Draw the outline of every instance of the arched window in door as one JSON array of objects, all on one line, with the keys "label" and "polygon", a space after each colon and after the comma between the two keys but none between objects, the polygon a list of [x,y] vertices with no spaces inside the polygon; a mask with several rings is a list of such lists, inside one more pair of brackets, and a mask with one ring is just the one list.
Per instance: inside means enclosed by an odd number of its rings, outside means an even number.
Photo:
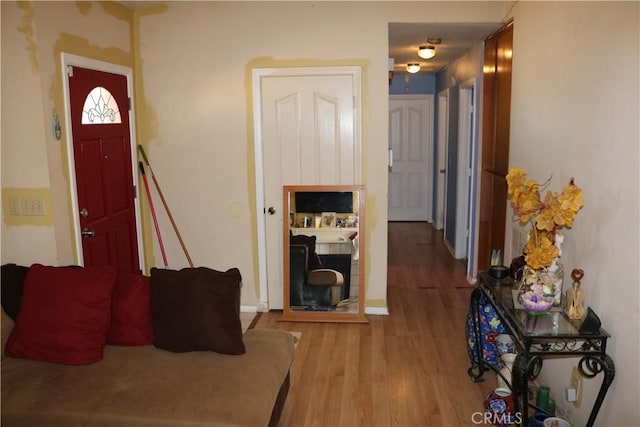
[{"label": "arched window in door", "polygon": [[109,91],[103,87],[95,87],[90,92],[86,98],[83,106],[81,124],[121,124],[120,109],[115,99]]}]

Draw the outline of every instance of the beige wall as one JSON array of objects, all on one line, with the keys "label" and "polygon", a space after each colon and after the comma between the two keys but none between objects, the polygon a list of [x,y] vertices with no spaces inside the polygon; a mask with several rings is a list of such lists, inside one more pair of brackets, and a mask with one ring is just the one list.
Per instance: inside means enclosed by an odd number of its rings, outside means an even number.
[{"label": "beige wall", "polygon": [[[69,185],[65,144],[65,132],[60,53],[65,52],[128,66],[133,66],[131,47],[131,11],[116,4],[61,2],[5,2],[1,3],[2,21],[2,185],[3,192],[2,262],[12,262],[29,265],[34,262],[49,264],[68,264],[76,262],[71,232],[72,215],[70,210]],[[8,198],[13,197],[33,197],[45,200],[45,217],[8,216]],[[62,123],[63,134],[60,142],[52,136],[52,117],[56,111]]]},{"label": "beige wall", "polygon": [[[584,2],[519,2],[514,8],[514,39],[510,167],[523,166],[530,176],[542,181],[553,175],[551,189],[558,191],[573,177],[584,192],[585,206],[578,214],[573,228],[565,232],[562,258],[566,272],[578,267],[585,270],[584,286],[588,303],[600,316],[604,326],[613,336],[606,350],[616,362],[616,377],[596,424],[606,426],[637,426],[640,422],[638,403],[640,376],[638,363],[640,280],[638,269],[639,253],[639,97],[639,2]],[[564,388],[568,386],[571,369],[578,360],[546,361],[539,381],[550,386],[558,401],[563,401]],[[601,375],[592,380],[585,380],[585,393],[581,409],[572,409],[574,426],[586,425],[591,403],[602,380]]]},{"label": "beige wall", "polygon": [[[387,205],[387,23],[392,22],[500,22],[511,3],[454,2],[260,3],[185,3],[130,12],[115,5],[72,2],[17,3],[2,1],[2,191],[41,191],[52,196],[52,225],[16,224],[2,212],[2,262],[67,264],[74,262],[65,149],[50,136],[51,111],[62,112],[59,51],[135,67],[138,140],[145,144],[154,169],[195,264],[221,269],[238,265],[244,277],[243,305],[256,304],[257,276],[250,68],[281,65],[355,64],[363,66],[363,118],[364,182],[367,186],[367,305],[386,307]],[[522,167],[541,180],[553,173],[555,186],[574,176],[585,192],[586,205],[567,234],[563,259],[566,267],[580,266],[585,270],[587,298],[613,336],[608,350],[616,360],[618,375],[603,408],[599,425],[638,425],[638,288],[638,3],[520,2],[511,10],[515,18],[511,164]],[[546,362],[542,379],[561,397],[573,362]],[[186,266],[186,261],[165,217],[160,217],[171,268]],[[572,413],[577,425],[583,425],[589,411],[587,403]],[[601,377],[587,382],[585,402],[592,398]],[[146,253],[153,266],[161,259],[156,247]],[[155,244],[146,221],[145,243],[149,248]],[[595,56],[585,46],[599,48]]]},{"label": "beige wall", "polygon": [[[202,2],[185,4],[173,3],[162,13],[148,15],[140,19],[140,55],[143,63],[140,69],[148,111],[138,111],[140,122],[146,123],[145,114],[152,114],[156,125],[141,139],[153,159],[157,177],[168,184],[163,190],[174,207],[177,224],[193,224],[182,233],[196,263],[221,268],[236,265],[242,270],[245,286],[243,304],[254,304],[258,292],[253,144],[251,69],[257,67],[335,65],[360,65],[363,71],[363,182],[367,188],[366,210],[366,306],[386,308],[387,216],[387,149],[388,83],[387,79],[388,23],[415,21],[418,16],[434,21],[501,21],[504,4],[492,4],[408,3],[400,7],[391,3],[271,2]],[[180,248],[172,239],[170,230],[164,225],[170,243],[166,244],[169,258],[185,264]]]}]

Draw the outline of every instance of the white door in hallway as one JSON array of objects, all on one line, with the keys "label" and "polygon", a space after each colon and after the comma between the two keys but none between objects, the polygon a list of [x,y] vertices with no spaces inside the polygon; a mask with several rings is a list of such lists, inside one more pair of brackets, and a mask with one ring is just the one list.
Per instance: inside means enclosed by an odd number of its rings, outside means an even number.
[{"label": "white door in hallway", "polygon": [[389,221],[433,221],[433,196],[433,95],[392,95],[389,99],[389,146],[392,151],[393,159],[389,174]]},{"label": "white door in hallway", "polygon": [[446,161],[449,132],[448,130],[449,124],[449,103],[448,99],[449,95],[449,89],[445,89],[438,94],[438,108],[437,115],[438,119],[437,136],[437,164],[436,207],[435,209],[436,213],[435,224],[436,229],[440,230],[444,228],[445,223],[444,219],[446,214],[445,209],[446,205],[446,201],[445,197],[446,193]]},{"label": "white door in hallway", "polygon": [[259,309],[283,309],[283,220],[288,218],[288,212],[283,212],[283,185],[352,185],[361,183],[361,155],[359,119],[360,103],[360,67],[312,68],[254,69],[254,125],[256,133],[256,189],[257,195],[260,284]]}]

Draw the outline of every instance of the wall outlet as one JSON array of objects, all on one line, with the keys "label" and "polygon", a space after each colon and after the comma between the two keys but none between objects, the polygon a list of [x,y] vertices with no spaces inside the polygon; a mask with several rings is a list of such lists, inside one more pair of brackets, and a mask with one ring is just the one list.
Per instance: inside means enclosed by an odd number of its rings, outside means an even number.
[{"label": "wall outlet", "polygon": [[575,401],[572,402],[576,408],[579,408],[581,405],[582,394],[583,378],[579,371],[577,367],[573,367],[572,371],[571,376],[570,384],[571,388],[575,389]]},{"label": "wall outlet", "polygon": [[9,197],[9,214],[13,216],[19,216],[20,214],[20,205],[19,198],[17,197]]},{"label": "wall outlet", "polygon": [[44,200],[42,199],[29,197],[19,198],[20,202],[20,215],[29,216],[44,216],[45,214]]}]

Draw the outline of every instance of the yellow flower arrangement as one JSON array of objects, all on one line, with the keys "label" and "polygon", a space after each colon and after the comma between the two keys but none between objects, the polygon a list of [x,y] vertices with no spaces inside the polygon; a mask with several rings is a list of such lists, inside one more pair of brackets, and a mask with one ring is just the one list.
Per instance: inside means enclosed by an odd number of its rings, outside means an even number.
[{"label": "yellow flower arrangement", "polygon": [[540,196],[540,191],[546,189],[551,179],[540,185],[534,180],[527,181],[527,176],[522,168],[511,168],[506,177],[508,188],[508,194],[511,199],[516,218],[523,224],[530,223],[529,238],[524,250],[526,264],[533,270],[549,267],[560,254],[559,242],[556,242],[557,230],[561,228],[571,228],[577,213],[584,205],[582,190],[576,186],[573,180],[564,188],[560,194],[547,191],[543,201]]}]

